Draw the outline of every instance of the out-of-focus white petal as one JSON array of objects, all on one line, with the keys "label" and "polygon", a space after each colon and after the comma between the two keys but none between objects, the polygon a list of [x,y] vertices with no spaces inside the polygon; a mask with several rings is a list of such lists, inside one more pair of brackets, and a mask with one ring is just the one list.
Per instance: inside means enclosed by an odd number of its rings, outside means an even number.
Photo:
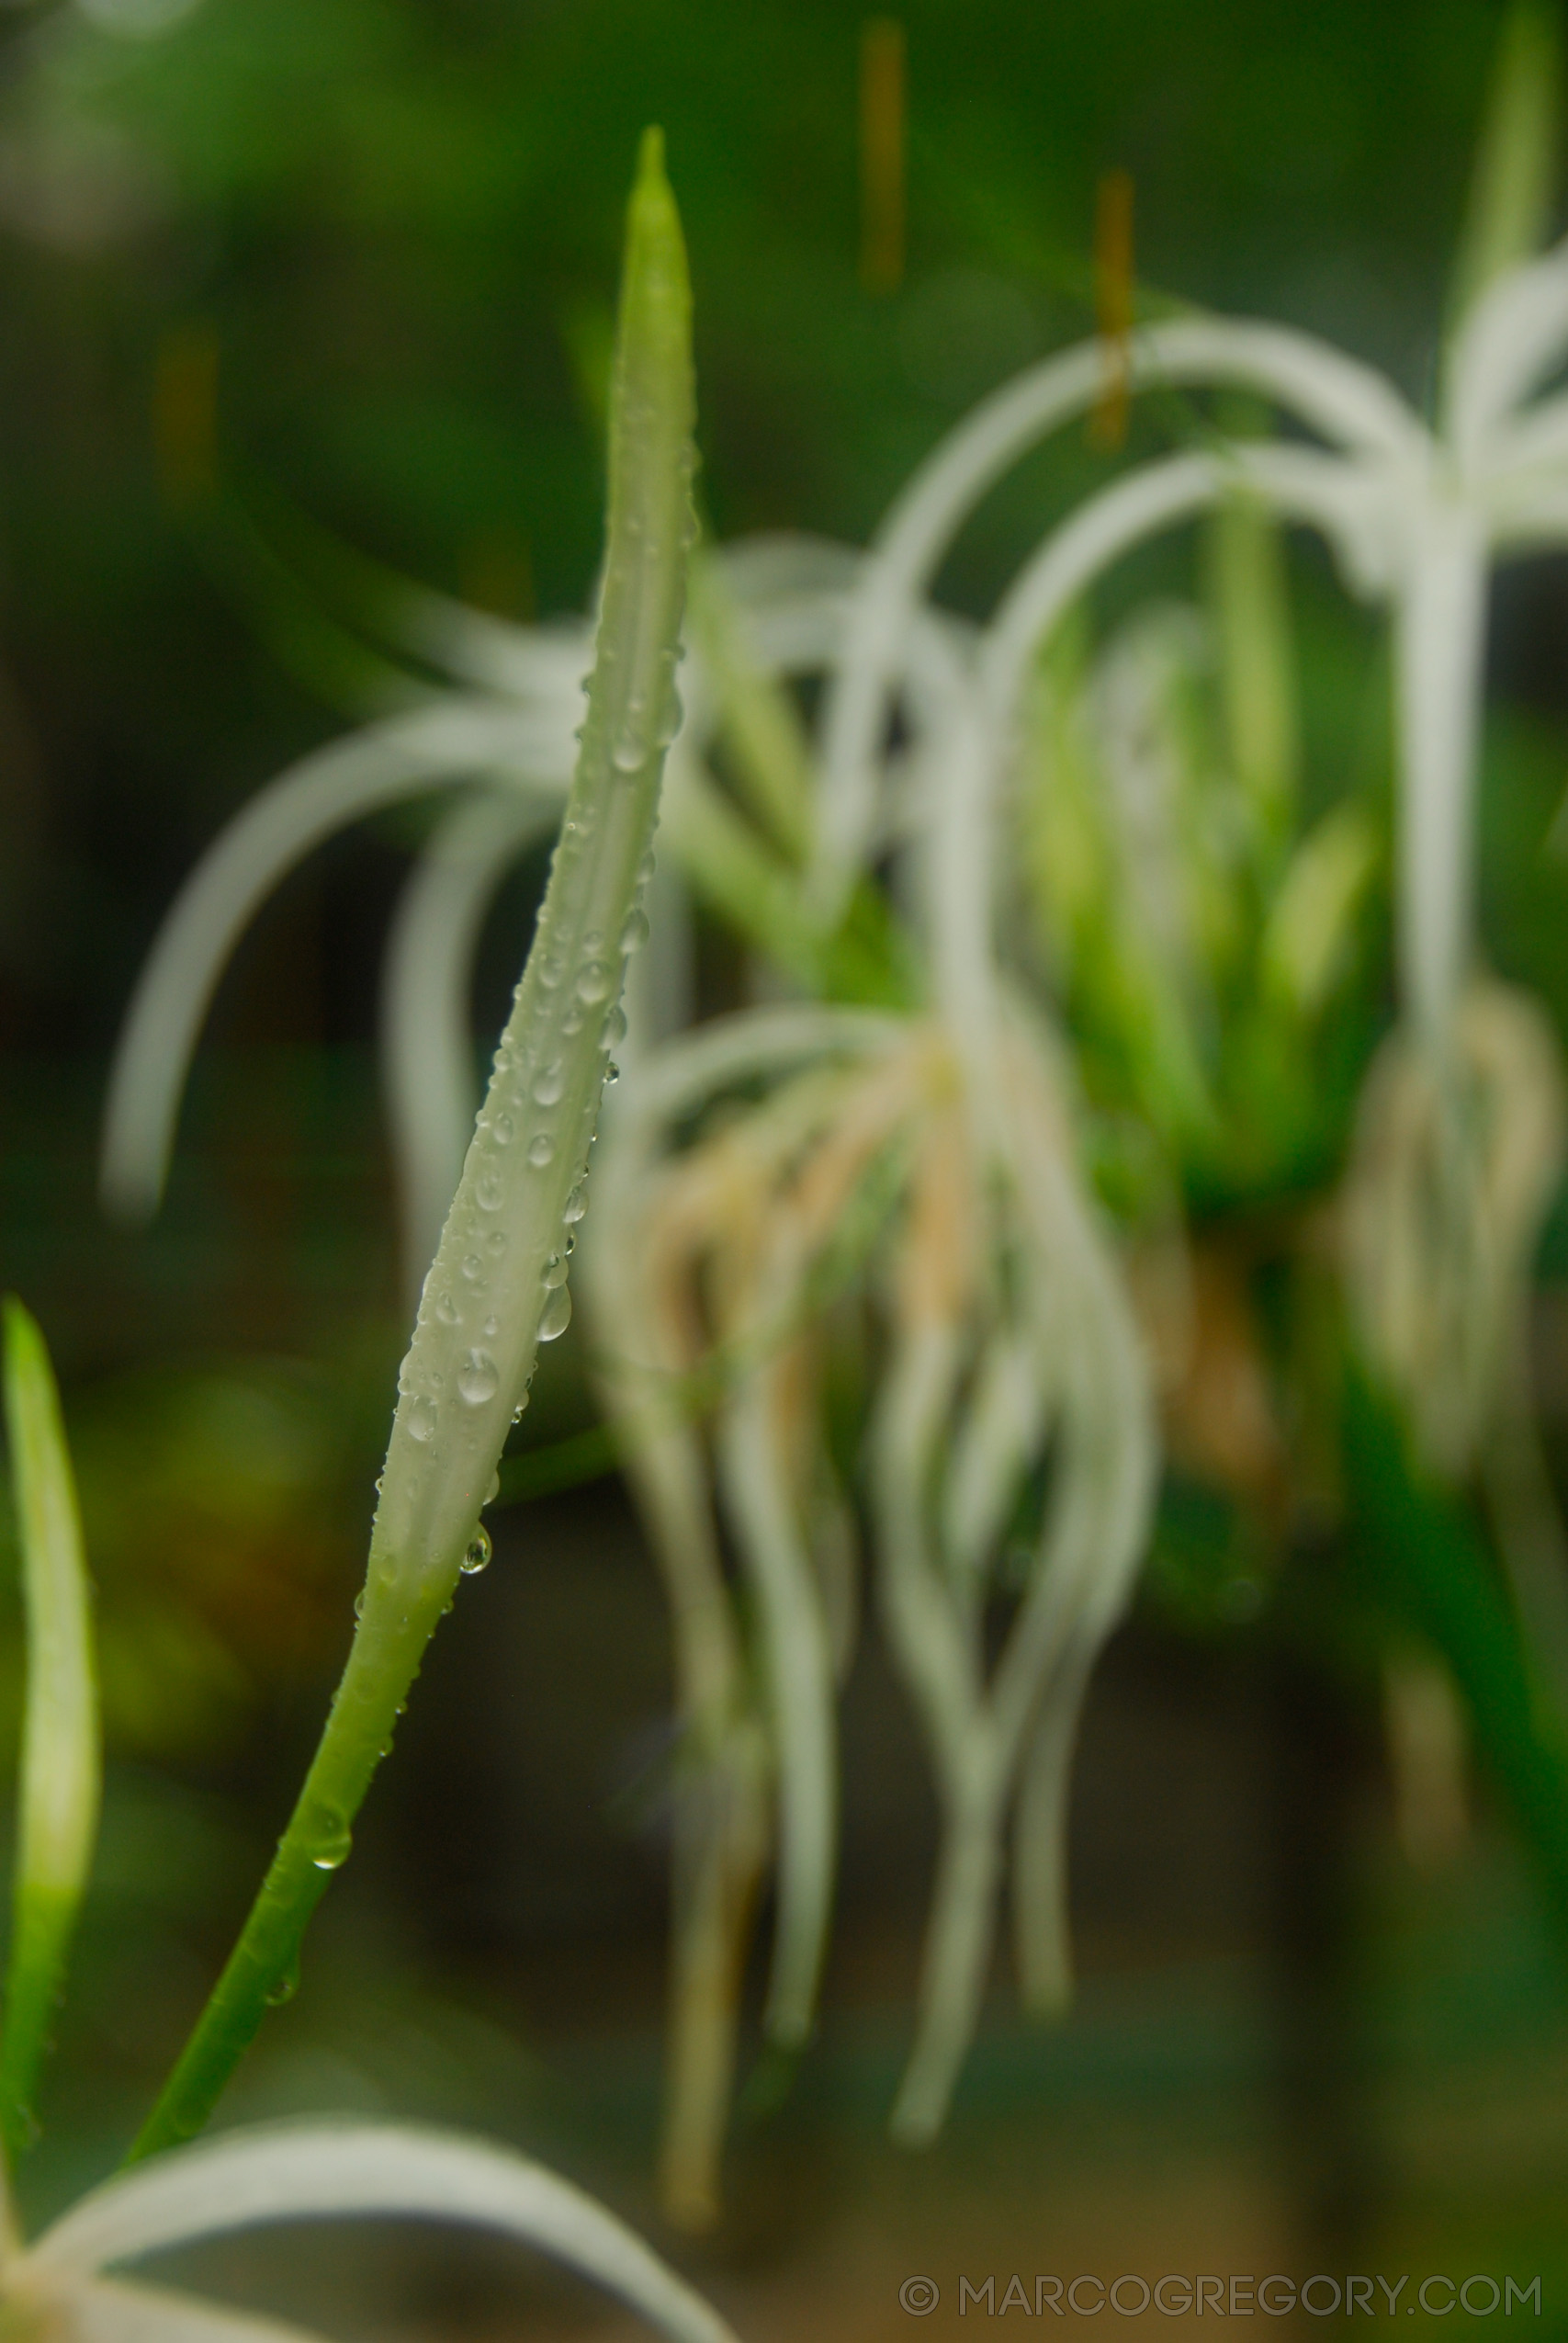
[{"label": "out-of-focus white petal", "polygon": [[798,2048],[810,2036],[830,1913],[837,1846],[837,1736],[831,1654],[818,1590],[771,1421],[767,1373],[753,1373],[719,1420],[716,1446],[723,1492],[756,1599],[778,1771],[777,1917],[766,2016],[767,2032],[781,2045]]},{"label": "out-of-focus white petal", "polygon": [[1477,302],[1455,341],[1450,364],[1447,432],[1467,474],[1485,464],[1489,438],[1508,414],[1568,354],[1568,243],[1500,277]]},{"label": "out-of-focus white petal", "polygon": [[39,2238],[28,2258],[42,2269],[95,2274],[107,2265],[266,2222],[371,2214],[450,2222],[502,2232],[565,2262],[617,2295],[679,2343],[734,2343],[729,2326],[622,2223],[576,2188],[520,2155],[486,2143],[411,2127],[301,2123],[244,2131],[171,2152],[121,2173],[83,2199]]},{"label": "out-of-focus white petal", "polygon": [[943,1497],[943,1539],[949,1565],[962,1581],[977,1579],[1014,1509],[1025,1469],[1043,1445],[1046,1409],[1031,1348],[1015,1335],[1001,1333],[992,1339],[976,1372],[972,1397],[953,1436]]},{"label": "out-of-focus white petal", "polygon": [[1472,952],[1474,865],[1473,807],[1480,727],[1488,558],[1477,517],[1461,508],[1434,508],[1425,515],[1410,549],[1409,572],[1395,612],[1396,703],[1401,774],[1396,826],[1396,931],[1402,1002],[1425,1041],[1445,1050],[1449,1023]]},{"label": "out-of-focus white petal", "polygon": [[[840,899],[854,867],[874,805],[875,764],[892,680],[900,666],[910,617],[966,515],[1032,444],[1093,403],[1104,386],[1104,350],[1093,341],[1037,366],[983,402],[939,447],[892,506],[869,555],[826,716],[826,815],[816,885],[825,904]],[[1314,338],[1264,324],[1194,319],[1152,328],[1132,338],[1128,363],[1130,385],[1204,380],[1251,388],[1284,406],[1335,444],[1359,456],[1404,463],[1418,459],[1426,436],[1416,416],[1384,379]]]},{"label": "out-of-focus white petal", "polygon": [[536,702],[559,711],[570,737],[582,721],[585,706],[582,685],[593,653],[592,627],[586,618],[531,627],[511,622],[423,588],[411,588],[401,609],[398,638],[408,651],[435,665],[457,682],[522,702]]},{"label": "out-of-focus white petal", "polygon": [[544,788],[569,779],[573,741],[555,725],[490,702],[451,698],[388,720],[303,760],[253,798],[215,841],[186,881],[161,928],[132,996],[111,1072],[102,1155],[101,1189],[107,1208],[128,1217],[145,1217],[156,1209],[165,1181],[178,1102],[194,1044],[222,967],[253,912],[286,873],[336,829],[386,805],[436,787],[491,772],[525,774]]},{"label": "out-of-focus white petal", "polygon": [[200,2299],[131,2283],[94,2279],[71,2289],[70,2343],[324,2343],[313,2331],[268,2318],[258,2317]]}]

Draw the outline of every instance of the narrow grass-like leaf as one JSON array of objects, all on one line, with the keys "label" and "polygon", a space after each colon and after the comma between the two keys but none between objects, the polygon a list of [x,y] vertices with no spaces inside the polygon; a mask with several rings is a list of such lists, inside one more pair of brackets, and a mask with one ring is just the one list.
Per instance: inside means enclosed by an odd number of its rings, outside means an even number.
[{"label": "narrow grass-like leaf", "polygon": [[611,414],[608,543],[597,644],[577,768],[536,935],[403,1364],[357,1630],[330,1717],[298,1804],[240,1941],[133,2154],[141,2156],[199,2131],[272,1999],[287,1990],[310,1915],[348,1849],[351,1827],[436,1623],[452,1597],[514,1415],[525,1404],[538,1342],[565,1328],[567,1265],[619,1011],[626,958],[647,931],[642,913],[665,750],[680,720],[674,679],[692,517],[690,295],[683,246],[657,131],[648,132],[631,204]]},{"label": "narrow grass-like leaf", "polygon": [[1450,324],[1458,326],[1479,298],[1512,266],[1531,257],[1543,243],[1550,225],[1559,141],[1559,89],[1562,55],[1555,8],[1540,0],[1513,0],[1501,28],[1450,299]]},{"label": "narrow grass-like leaf", "polygon": [[4,1305],[6,1420],[19,1534],[27,1647],[27,1672],[10,1946],[0,2048],[0,2136],[13,2160],[32,2134],[31,2100],[64,1973],[72,1931],[92,1858],[100,1805],[101,1750],[88,1587],[79,1512],[54,1379],[42,1333],[21,1302],[8,1296]]}]

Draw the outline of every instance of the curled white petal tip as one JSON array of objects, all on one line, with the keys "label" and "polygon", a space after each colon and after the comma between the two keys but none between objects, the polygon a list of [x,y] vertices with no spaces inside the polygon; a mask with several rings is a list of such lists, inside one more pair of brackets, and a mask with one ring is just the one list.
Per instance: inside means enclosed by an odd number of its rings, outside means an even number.
[{"label": "curled white petal tip", "polygon": [[95,2279],[70,2290],[71,2343],[327,2343],[314,2331],[159,2289]]},{"label": "curled white petal tip", "polygon": [[571,738],[559,723],[495,701],[450,696],[383,722],[307,757],[262,790],[220,834],[187,879],[156,937],[128,1012],[112,1068],[103,1143],[100,1190],[106,1210],[125,1219],[146,1219],[158,1209],[167,1173],[178,1104],[192,1050],[224,965],[252,915],[285,874],[338,829],[392,802],[488,773],[527,773],[547,795],[565,786]]},{"label": "curled white petal tip", "polygon": [[625,2225],[582,2191],[517,2153],[486,2143],[431,2130],[349,2122],[282,2124],[237,2132],[148,2160],[91,2192],[41,2235],[27,2257],[37,2270],[95,2277],[104,2267],[193,2241],[268,2222],[373,2214],[448,2221],[501,2232],[561,2260],[615,2294],[677,2343],[735,2343],[731,2328]]}]

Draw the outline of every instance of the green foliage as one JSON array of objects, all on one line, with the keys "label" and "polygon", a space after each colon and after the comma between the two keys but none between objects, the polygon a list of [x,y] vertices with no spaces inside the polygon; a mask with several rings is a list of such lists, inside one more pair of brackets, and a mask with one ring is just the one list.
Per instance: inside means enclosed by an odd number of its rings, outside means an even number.
[{"label": "green foliage", "polygon": [[358,1621],[344,1678],[290,1821],[233,1953],[132,2154],[138,2159],[200,2130],[269,2005],[291,1992],[303,1933],[331,1876],[350,1852],[352,1825],[434,1631],[469,1556],[514,1410],[525,1405],[537,1345],[565,1327],[567,1262],[629,953],[637,945],[665,749],[680,719],[673,683],[690,531],[692,390],[689,286],[678,218],[663,172],[661,138],[647,132],[629,213],[611,414],[605,576],[587,721],[539,925],[405,1359]]},{"label": "green foliage", "polygon": [[33,2092],[48,2043],[78,1908],[91,1863],[99,1810],[101,1758],[87,1572],[74,1486],[48,1351],[34,1319],[13,1296],[4,1303],[5,1414],[17,1517],[27,1630],[27,1666],[10,1947],[6,1968],[4,2027],[0,2034],[0,2137],[11,2159],[31,2142]]}]

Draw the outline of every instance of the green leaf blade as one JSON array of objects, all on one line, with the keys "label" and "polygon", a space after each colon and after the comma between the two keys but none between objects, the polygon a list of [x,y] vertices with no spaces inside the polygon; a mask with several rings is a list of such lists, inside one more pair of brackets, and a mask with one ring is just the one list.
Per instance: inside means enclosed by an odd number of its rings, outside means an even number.
[{"label": "green leaf blade", "polygon": [[434,1629],[454,1593],[515,1414],[525,1403],[538,1344],[564,1328],[568,1260],[619,1015],[627,957],[647,933],[640,905],[649,874],[665,753],[680,718],[674,685],[693,517],[694,414],[690,288],[682,232],[657,130],[646,134],[629,209],[609,426],[609,497],[604,588],[580,753],[537,927],[401,1370],[359,1619],[337,1694],[294,1812],[239,1941],[173,2074],[130,2151],[133,2161],[198,2134],[297,1960],[308,1920],[350,1847],[350,1831]]},{"label": "green leaf blade", "polygon": [[0,2058],[0,2136],[13,2159],[32,2136],[31,2103],[65,1969],[75,1917],[93,1859],[101,1793],[101,1745],[88,1579],[79,1511],[54,1377],[41,1331],[20,1302],[7,1296],[4,1307],[4,1388],[6,1419],[18,1524],[27,1643],[27,1669],[10,1946]]}]

